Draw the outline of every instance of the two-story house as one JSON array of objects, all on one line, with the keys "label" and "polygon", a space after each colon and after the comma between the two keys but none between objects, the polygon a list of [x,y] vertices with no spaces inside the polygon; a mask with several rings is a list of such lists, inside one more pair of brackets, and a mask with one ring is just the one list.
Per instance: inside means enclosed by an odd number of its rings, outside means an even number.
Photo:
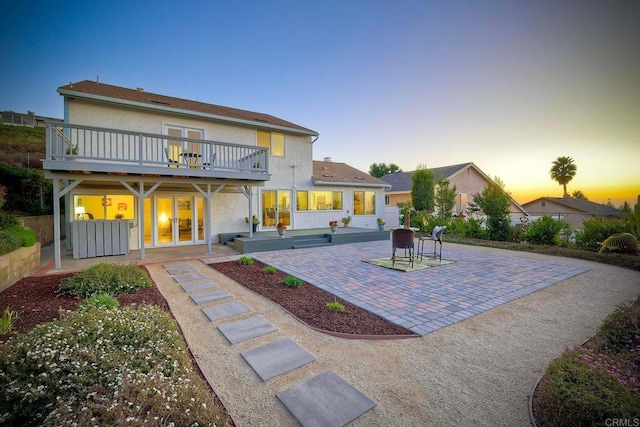
[{"label": "two-story house", "polygon": [[[220,233],[252,230],[245,218],[258,217],[260,231],[275,230],[277,223],[282,222],[290,229],[304,229],[327,226],[329,221],[352,215],[353,226],[375,228],[375,217],[384,211],[384,190],[389,185],[358,171],[350,173],[354,177],[340,181],[314,176],[313,145],[318,138],[318,132],[270,115],[151,93],[141,88],[131,89],[90,81],[81,81],[60,87],[57,92],[64,97],[64,123],[49,124],[47,131],[47,154],[44,165],[47,177],[53,179],[54,197],[56,201],[64,197],[66,209],[65,223],[74,237],[66,240],[68,249],[78,240],[91,239],[125,239],[127,249],[140,249],[143,260],[145,248],[175,245],[209,244],[218,242]],[[55,225],[60,223],[59,203],[54,203]],[[57,226],[54,235],[56,249],[60,241],[60,230]],[[60,254],[56,253],[56,267],[60,267]],[[106,255],[89,253],[79,257]],[[110,227],[114,227],[112,237],[108,236]],[[129,230],[120,230],[125,223]]]}]

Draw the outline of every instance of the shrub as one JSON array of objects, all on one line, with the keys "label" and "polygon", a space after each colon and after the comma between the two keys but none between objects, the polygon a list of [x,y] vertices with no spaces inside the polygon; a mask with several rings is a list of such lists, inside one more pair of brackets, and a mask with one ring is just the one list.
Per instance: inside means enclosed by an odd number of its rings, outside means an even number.
[{"label": "shrub", "polygon": [[79,304],[79,308],[83,309],[87,309],[91,307],[103,307],[109,309],[118,308],[119,304],[118,300],[107,294],[97,294],[85,299]]},{"label": "shrub", "polygon": [[11,306],[6,306],[0,318],[0,334],[11,332],[13,327],[15,323],[19,318],[18,312],[11,310]]},{"label": "shrub", "polygon": [[640,307],[640,298],[638,298],[632,306],[621,304],[607,317],[592,340],[598,350],[606,350],[616,352],[631,351],[640,345]]},{"label": "shrub", "polygon": [[220,413],[206,384],[190,369],[191,363],[176,323],[170,315],[153,306],[130,306],[124,309],[107,310],[93,307],[86,310],[70,312],[61,319],[40,325],[28,333],[15,337],[0,346],[0,421],[9,425],[120,425],[126,422],[133,425],[149,424],[154,425],[209,425],[220,421]]},{"label": "shrub", "polygon": [[584,220],[582,229],[576,233],[576,246],[580,248],[594,251],[598,251],[602,243],[610,236],[617,233],[627,232],[629,227],[628,223],[623,220],[615,221],[595,219]]},{"label": "shrub", "polygon": [[146,272],[137,266],[125,266],[106,263],[99,263],[86,270],[71,277],[63,280],[59,288],[59,292],[69,294],[78,297],[88,297],[97,294],[102,294],[117,295],[125,293],[131,293],[151,287],[152,283]]},{"label": "shrub", "polygon": [[22,245],[22,239],[18,236],[10,231],[11,230],[0,230],[0,255],[5,255],[3,254],[9,253],[21,247]]},{"label": "shrub", "polygon": [[239,259],[239,263],[243,265],[249,265],[254,263],[254,259],[248,256],[241,256]]},{"label": "shrub", "polygon": [[4,230],[20,224],[19,223],[18,219],[15,215],[8,213],[8,212],[0,211],[0,230]]},{"label": "shrub", "polygon": [[343,312],[345,309],[344,305],[335,299],[334,301],[325,303],[327,310],[332,311]]},{"label": "shrub", "polygon": [[277,270],[274,266],[265,266],[263,270],[265,273],[270,274],[274,274]]},{"label": "shrub", "polygon": [[290,275],[285,277],[282,281],[283,284],[288,287],[299,287],[303,284],[302,280],[296,277]]},{"label": "shrub", "polygon": [[37,237],[35,233],[32,229],[27,228],[17,225],[10,228],[9,227],[9,231],[17,236],[21,241],[21,245],[25,247],[30,247],[34,245],[37,241]]},{"label": "shrub", "polygon": [[559,234],[562,229],[568,227],[568,224],[563,220],[556,220],[550,216],[545,215],[528,225],[527,229],[521,236],[522,241],[525,241],[533,244],[546,245],[559,245],[560,243]]}]

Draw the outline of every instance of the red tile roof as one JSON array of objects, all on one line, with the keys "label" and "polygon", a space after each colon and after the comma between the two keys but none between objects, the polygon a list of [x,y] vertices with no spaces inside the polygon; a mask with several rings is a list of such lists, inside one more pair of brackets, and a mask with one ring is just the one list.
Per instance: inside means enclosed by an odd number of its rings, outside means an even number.
[{"label": "red tile roof", "polygon": [[313,161],[313,180],[314,184],[352,185],[356,185],[366,187],[389,187],[389,184],[383,181],[344,163],[323,161]]},{"label": "red tile roof", "polygon": [[237,120],[250,122],[258,127],[269,128],[273,126],[280,128],[285,128],[311,135],[318,135],[317,132],[267,114],[183,99],[147,92],[142,89],[130,89],[87,80],[59,87],[58,92],[63,95],[90,98],[100,97],[112,102],[125,101],[143,104],[148,104],[150,108],[159,109],[172,109],[198,113],[220,117],[221,119],[228,118],[232,121]]}]

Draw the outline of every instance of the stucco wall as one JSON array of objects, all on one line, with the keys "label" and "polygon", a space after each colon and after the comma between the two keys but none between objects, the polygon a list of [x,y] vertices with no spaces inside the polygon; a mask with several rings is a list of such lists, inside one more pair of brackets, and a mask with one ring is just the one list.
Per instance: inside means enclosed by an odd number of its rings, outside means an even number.
[{"label": "stucco wall", "polygon": [[0,256],[0,291],[4,290],[14,283],[22,278],[27,276],[36,271],[40,264],[40,253],[41,245],[37,241],[33,246],[20,248],[10,253]]}]

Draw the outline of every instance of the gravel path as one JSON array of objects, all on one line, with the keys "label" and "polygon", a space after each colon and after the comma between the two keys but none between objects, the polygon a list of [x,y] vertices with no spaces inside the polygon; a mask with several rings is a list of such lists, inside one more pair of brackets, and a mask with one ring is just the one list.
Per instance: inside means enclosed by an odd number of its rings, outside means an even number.
[{"label": "gravel path", "polygon": [[[215,327],[221,322],[212,323],[164,270],[161,264],[148,265],[152,277],[167,300],[204,372],[239,426],[280,425],[297,425],[293,418],[275,396],[280,391],[327,370],[332,370],[377,403],[376,407],[355,421],[354,426],[440,426],[450,424],[466,426],[529,426],[527,402],[529,393],[549,362],[560,354],[566,347],[583,341],[594,333],[604,318],[621,302],[629,302],[640,293],[640,273],[591,262],[492,249],[454,245],[459,250],[495,253],[505,256],[554,261],[586,268],[590,271],[419,338],[388,341],[349,340],[332,337],[309,329],[295,320],[276,305],[254,294],[197,260],[190,260],[190,264],[278,328],[276,333],[231,346]],[[316,357],[317,361],[264,383],[240,356],[241,352],[281,337],[290,337]]]}]

